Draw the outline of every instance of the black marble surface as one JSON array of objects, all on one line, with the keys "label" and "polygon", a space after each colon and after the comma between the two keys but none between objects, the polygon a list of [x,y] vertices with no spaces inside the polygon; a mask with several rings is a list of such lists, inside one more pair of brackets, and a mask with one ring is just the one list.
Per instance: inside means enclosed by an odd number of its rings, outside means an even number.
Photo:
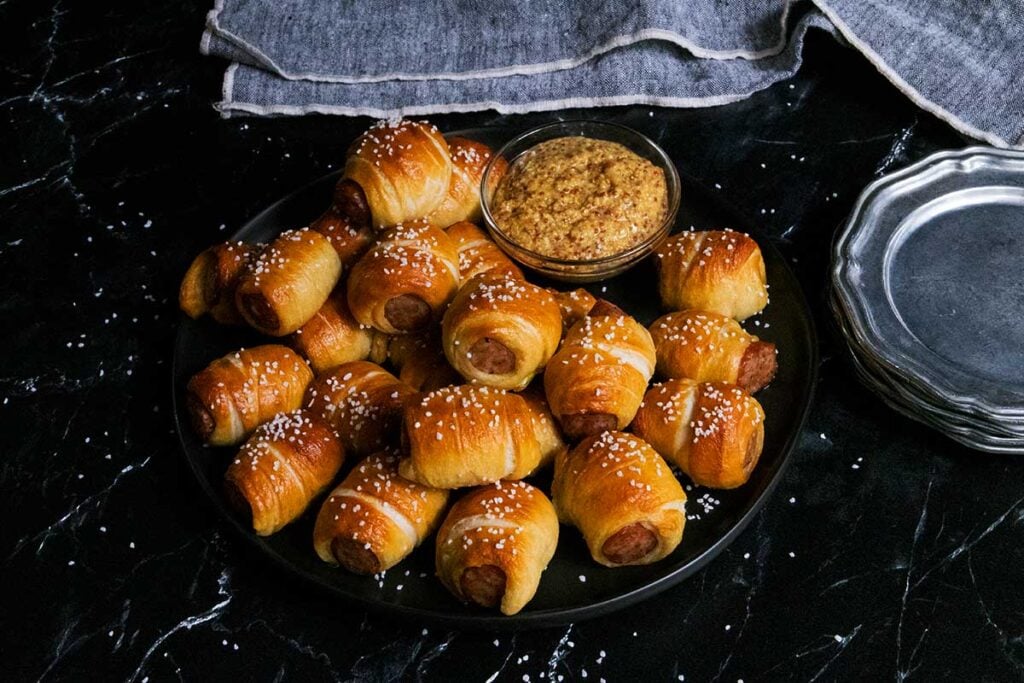
[{"label": "black marble surface", "polygon": [[[811,38],[799,76],[737,105],[692,111],[634,110],[649,129],[693,140],[680,165],[776,235],[798,273],[819,319],[822,359],[817,399],[785,480],[748,530],[704,572],[653,600],[612,616],[559,629],[511,634],[464,633],[388,619],[327,598],[268,567],[229,535],[202,498],[178,452],[170,412],[169,358],[177,324],[176,287],[191,257],[274,199],[335,167],[348,141],[369,122],[336,118],[220,120],[212,109],[224,65],[198,56],[198,39],[208,2],[0,0],[0,267],[0,491],[0,669],[5,680],[383,680],[429,678],[441,680],[1020,680],[1024,674],[1024,461],[976,454],[888,410],[854,380],[829,323],[823,292],[830,239],[861,187],[873,178],[937,149],[968,144],[943,124],[916,109],[854,53],[819,35]],[[497,117],[486,113],[436,118],[443,129],[486,124]],[[514,118],[524,126],[558,117],[558,113]]]}]

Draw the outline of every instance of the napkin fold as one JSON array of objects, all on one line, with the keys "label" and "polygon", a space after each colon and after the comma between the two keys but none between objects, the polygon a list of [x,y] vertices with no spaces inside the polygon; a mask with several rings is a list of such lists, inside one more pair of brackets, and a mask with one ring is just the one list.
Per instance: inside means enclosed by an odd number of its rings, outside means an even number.
[{"label": "napkin fold", "polygon": [[297,115],[313,113],[390,117],[492,109],[504,113],[609,105],[640,104],[681,107],[711,106],[738,100],[795,74],[807,31],[814,27],[845,39],[921,107],[941,117],[967,135],[1001,146],[1024,144],[1024,0],[1001,3],[965,3],[960,0],[633,0],[574,2],[551,0],[406,0],[218,0],[208,17],[200,50],[230,60],[218,109],[225,115]]}]

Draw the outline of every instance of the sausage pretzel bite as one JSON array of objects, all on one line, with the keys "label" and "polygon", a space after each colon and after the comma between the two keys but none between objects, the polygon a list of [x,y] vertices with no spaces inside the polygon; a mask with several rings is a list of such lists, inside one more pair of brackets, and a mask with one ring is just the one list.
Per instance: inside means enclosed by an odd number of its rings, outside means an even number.
[{"label": "sausage pretzel bite", "polygon": [[620,432],[605,432],[585,439],[570,451],[564,451],[556,457],[552,496],[560,520],[581,530],[594,561],[609,567],[652,563],[665,557],[679,545],[685,524],[685,493],[669,467],[653,448],[638,437]]},{"label": "sausage pretzel bite", "polygon": [[663,306],[669,310],[699,309],[714,312],[740,320],[750,317],[763,309],[768,303],[767,283],[765,265],[760,249],[755,241],[745,234],[727,230],[721,231],[683,232],[669,238],[657,249],[655,263],[659,273],[659,290]]},{"label": "sausage pretzel bite", "polygon": [[340,259],[328,240],[318,232],[304,229],[284,231],[264,249],[241,277],[235,294],[237,308],[248,323],[257,330],[271,336],[283,336],[294,332],[316,314],[338,282],[342,268]]},{"label": "sausage pretzel bite", "polygon": [[305,404],[310,412],[320,417],[335,430],[346,450],[359,455],[369,454],[398,443],[403,406],[415,396],[415,391],[378,365],[367,361],[353,361],[341,365],[314,380],[306,391]]},{"label": "sausage pretzel bite", "polygon": [[223,243],[207,248],[194,259],[182,281],[179,292],[179,306],[189,317],[196,319],[207,313],[217,322],[223,324],[238,324],[244,322],[235,305],[235,292],[241,276],[265,246],[261,244],[248,244],[238,241]]},{"label": "sausage pretzel bite", "polygon": [[215,360],[189,380],[186,390],[186,405],[195,431],[205,443],[215,446],[235,445],[242,442],[261,423],[280,413],[300,408],[303,394],[313,375],[305,361],[287,347],[272,344],[243,349]]},{"label": "sausage pretzel bite", "polygon": [[499,481],[470,491],[455,503],[439,529],[436,544],[436,568],[438,576],[447,588],[459,599],[487,608],[498,607],[505,616],[518,613],[535,595],[541,575],[554,554],[559,533],[557,516],[551,503],[540,490],[524,482]]},{"label": "sausage pretzel bite", "polygon": [[747,332],[733,318],[706,311],[689,310],[666,314],[652,323],[650,330],[656,349],[658,374],[668,378],[688,378],[699,382],[720,381],[736,384],[750,393],[760,390],[772,380],[777,369],[776,348],[774,344],[762,341]]},{"label": "sausage pretzel bite", "polygon": [[532,385],[519,395],[526,403],[532,418],[534,433],[540,447],[541,458],[537,469],[543,468],[552,463],[557,453],[565,448],[566,444],[556,421],[550,410],[542,389]]},{"label": "sausage pretzel bite", "polygon": [[229,501],[249,518],[256,533],[262,536],[270,535],[299,517],[313,500],[328,487],[342,465],[345,453],[339,441],[330,428],[316,417],[301,409],[287,413],[281,413],[259,427],[245,443],[225,474],[225,488]]},{"label": "sausage pretzel bite", "polygon": [[371,574],[387,570],[405,558],[429,536],[441,521],[449,491],[422,486],[403,478],[397,472],[398,455],[386,451],[371,455],[357,465],[331,493],[321,508],[314,529],[314,547],[319,557],[328,563],[337,564],[354,573]]},{"label": "sausage pretzel bite", "polygon": [[683,378],[655,385],[649,390],[633,424],[633,432],[646,440],[669,461],[675,464],[696,483],[712,488],[730,489],[746,483],[761,454],[764,437],[764,412],[758,401],[737,386],[722,382],[698,383]]},{"label": "sausage pretzel bite", "polygon": [[521,479],[536,470],[543,458],[534,421],[535,414],[522,396],[490,388],[462,385],[439,389],[423,396],[421,400],[408,402],[404,415],[404,438],[408,456],[400,463],[400,473],[411,480],[439,488],[456,488],[479,485],[503,479]]},{"label": "sausage pretzel bite", "polygon": [[544,376],[544,384],[548,402],[564,433],[571,440],[605,431],[625,428],[633,418],[655,368],[655,350],[649,332],[635,320],[610,303],[599,300],[587,316],[569,330],[560,348],[547,364]]},{"label": "sausage pretzel bite", "polygon": [[505,389],[520,390],[527,386],[553,355],[561,339],[562,321],[558,305],[549,291],[520,279],[507,275],[484,273],[475,277],[463,286],[444,315],[442,330],[444,352],[452,366],[469,382]]},{"label": "sausage pretzel bite", "polygon": [[460,285],[457,249],[446,233],[423,222],[407,226],[398,226],[385,232],[377,243],[353,267],[348,278],[348,301],[350,310],[357,321],[388,334],[406,334],[422,332],[439,319]]},{"label": "sausage pretzel bite", "polygon": [[428,123],[403,120],[395,122],[382,121],[374,125],[355,141],[350,148],[342,178],[356,183],[362,190],[376,228],[386,228],[424,217],[439,207],[447,196],[452,173],[452,161],[448,144],[436,127]]}]

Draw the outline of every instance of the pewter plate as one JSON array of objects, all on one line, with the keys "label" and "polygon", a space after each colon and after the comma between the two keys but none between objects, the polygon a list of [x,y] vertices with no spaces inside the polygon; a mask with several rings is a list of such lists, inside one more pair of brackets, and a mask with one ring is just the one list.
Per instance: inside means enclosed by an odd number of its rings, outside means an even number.
[{"label": "pewter plate", "polygon": [[953,425],[961,425],[992,436],[1018,439],[1024,449],[1024,424],[1017,420],[1003,418],[990,415],[988,419],[981,419],[958,410],[944,403],[941,397],[920,392],[912,383],[908,382],[873,356],[871,350],[862,346],[856,331],[849,325],[842,305],[833,293],[831,307],[856,362],[856,370],[869,386],[896,396],[906,406],[922,411],[937,419],[945,421]]},{"label": "pewter plate", "polygon": [[831,302],[834,315],[850,347],[850,361],[859,379],[889,407],[903,415],[941,432],[950,438],[970,448],[996,454],[1012,454],[1024,452],[1024,433],[1016,433],[1005,425],[996,423],[983,424],[961,414],[953,412],[942,406],[933,404],[930,398],[918,395],[908,383],[890,373],[883,367],[879,365],[857,344],[855,336],[845,320],[842,306],[833,295]]},{"label": "pewter plate", "polygon": [[847,322],[866,354],[935,405],[945,406],[983,424],[990,422],[1020,424],[1024,418],[1024,271],[1019,267],[1024,254],[1024,153],[978,147],[935,154],[907,168],[876,181],[863,192],[835,246],[833,276],[836,296],[847,314]]},{"label": "pewter plate", "polygon": [[[998,424],[981,424],[961,415],[955,414],[931,402],[929,398],[913,393],[908,384],[900,379],[891,375],[873,362],[871,358],[851,344],[850,361],[857,376],[861,382],[875,393],[891,408],[902,415],[922,423],[975,450],[1001,454],[1024,453],[1024,434],[1016,433]],[[842,314],[834,308],[837,318]]]}]

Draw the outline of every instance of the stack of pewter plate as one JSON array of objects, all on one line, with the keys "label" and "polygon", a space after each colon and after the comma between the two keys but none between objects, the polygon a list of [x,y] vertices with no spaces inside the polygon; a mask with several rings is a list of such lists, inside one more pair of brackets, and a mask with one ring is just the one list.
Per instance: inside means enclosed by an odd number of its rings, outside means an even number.
[{"label": "stack of pewter plate", "polygon": [[1024,453],[1024,153],[983,147],[938,153],[873,183],[862,193],[834,248],[831,306],[847,340],[859,377],[891,407],[972,448],[993,453]]}]

